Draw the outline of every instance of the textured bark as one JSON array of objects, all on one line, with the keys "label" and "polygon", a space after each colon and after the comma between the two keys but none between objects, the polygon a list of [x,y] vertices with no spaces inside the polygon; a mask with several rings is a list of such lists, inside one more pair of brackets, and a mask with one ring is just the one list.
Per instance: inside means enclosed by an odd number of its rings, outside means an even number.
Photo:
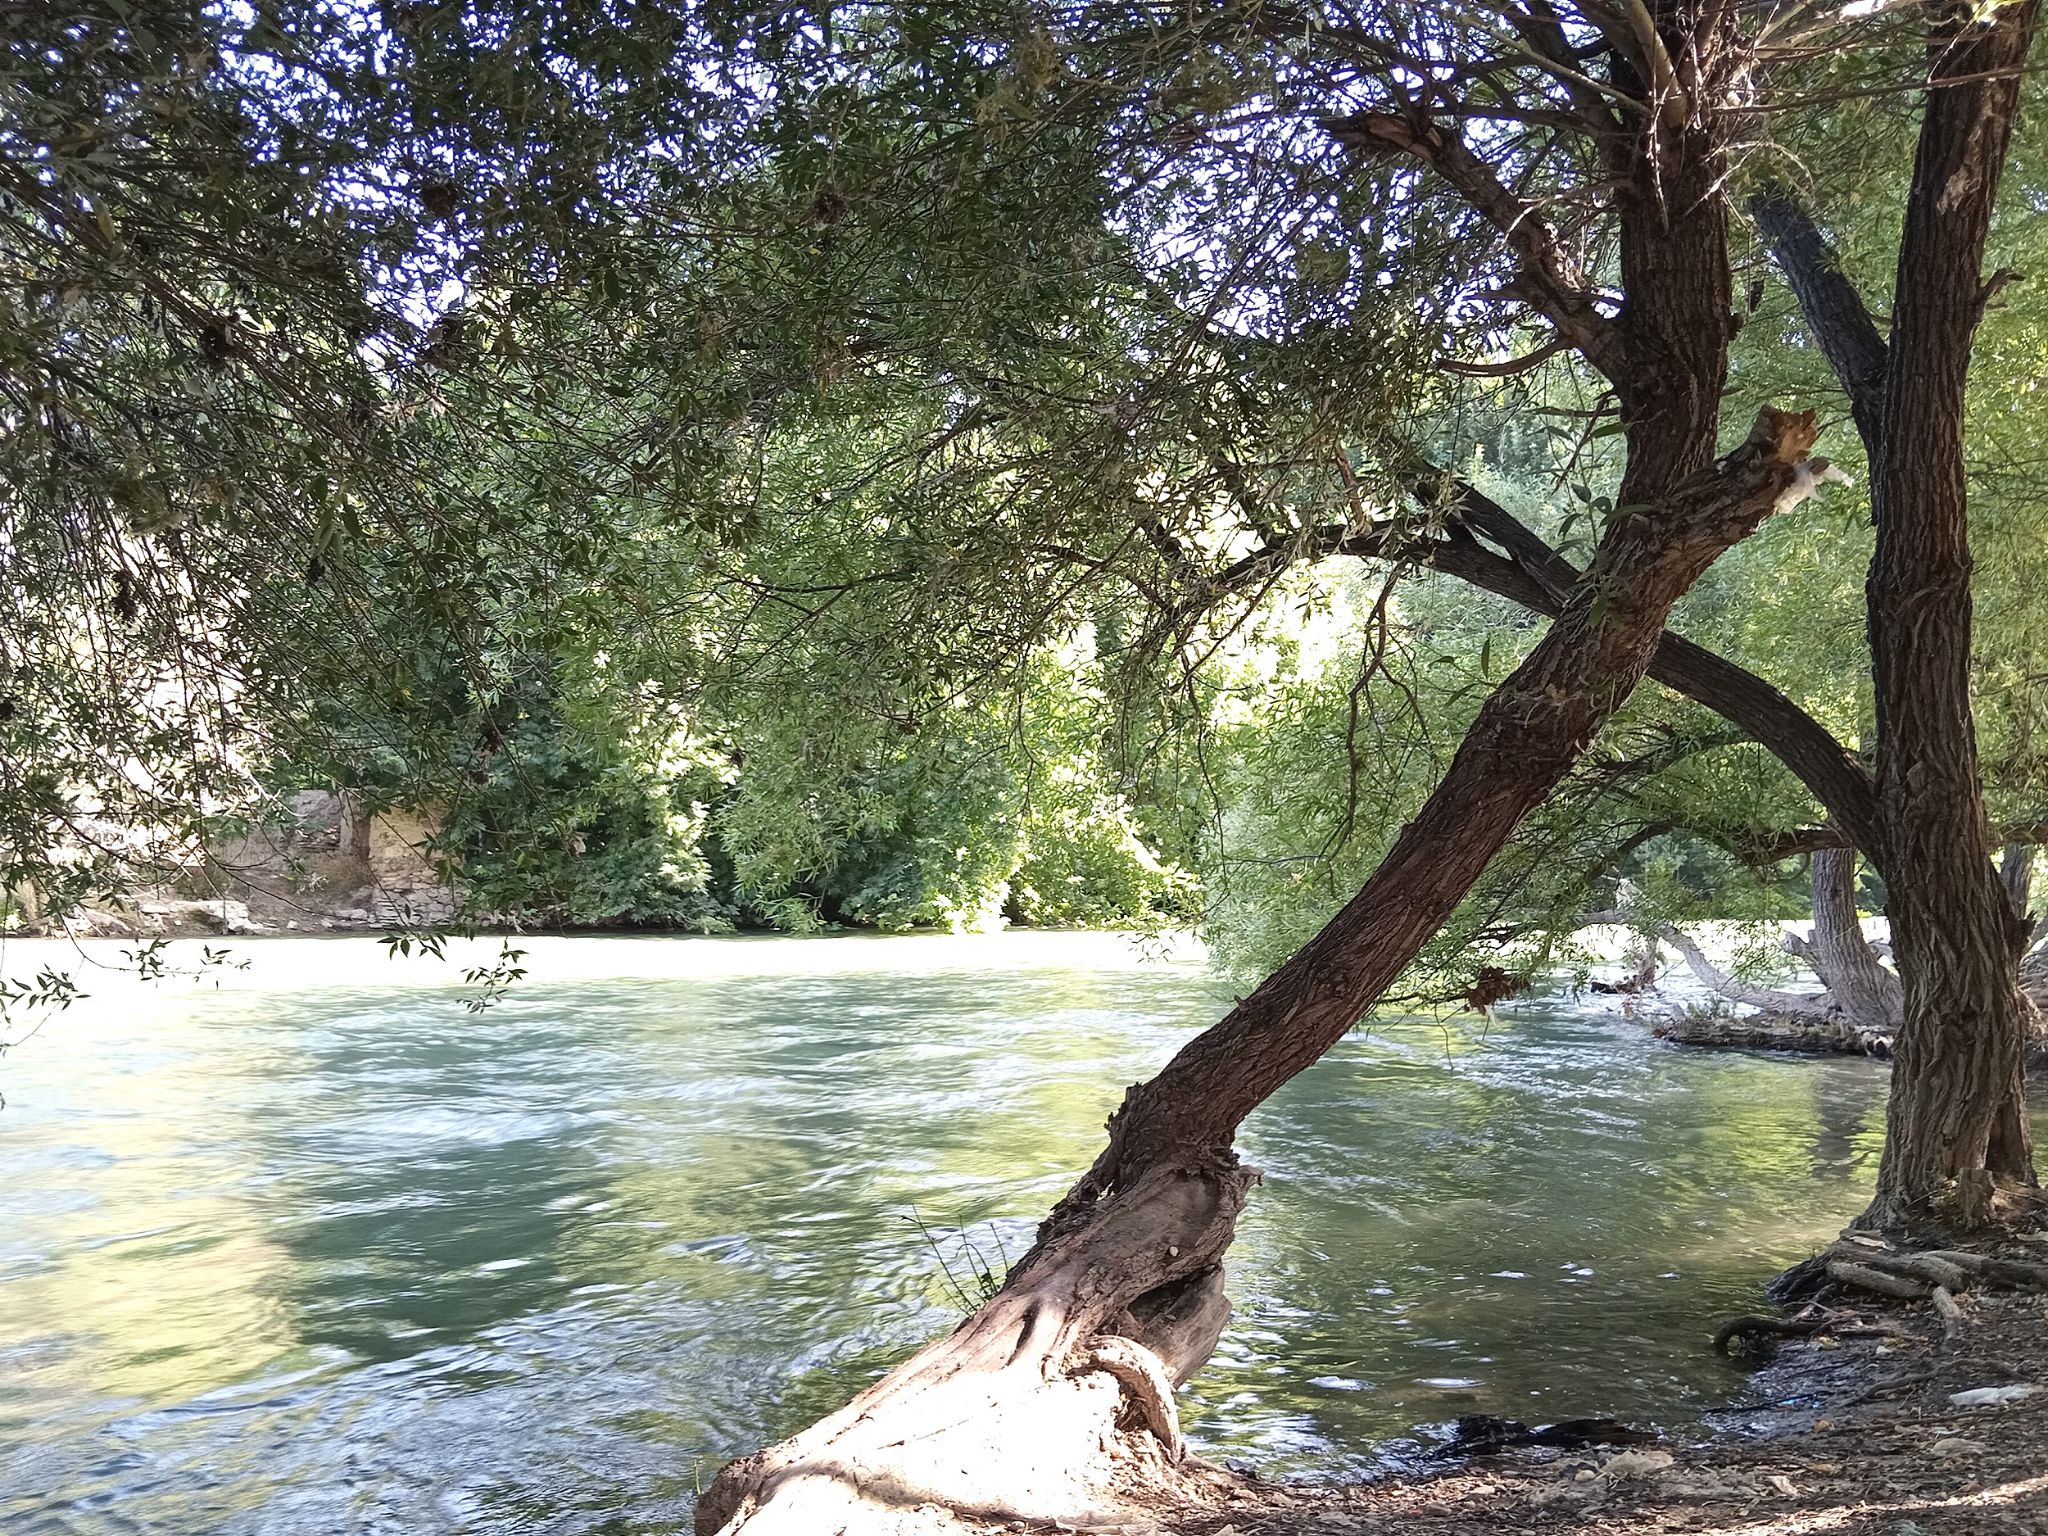
[{"label": "textured bark", "polygon": [[1076,1520],[1200,1471],[1182,1467],[1172,1402],[1159,1383],[1184,1379],[1212,1350],[1221,1322],[1221,1258],[1256,1172],[1239,1165],[1231,1145],[1244,1116],[1343,1037],[1441,925],[1525,816],[1547,796],[1647,669],[1670,608],[1722,551],[1759,525],[1788,493],[1810,485],[1814,418],[1767,410],[1742,448],[1680,482],[1655,510],[1616,520],[1549,634],[1487,700],[1440,783],[1365,886],[1314,939],[1152,1079],[1129,1090],[1098,1160],[1055,1209],[999,1294],[952,1336],[931,1346],[804,1434],[724,1468],[699,1506],[697,1530],[808,1535],[858,1524],[864,1532],[951,1530],[962,1513],[983,1519]]},{"label": "textured bark", "polygon": [[[1618,319],[1626,372],[1615,382],[1629,451],[1616,498],[1620,507],[1652,506],[1677,484],[1712,460],[1731,343],[1735,330],[1731,272],[1727,256],[1728,210],[1722,191],[1727,165],[1712,136],[1718,129],[1711,113],[1666,126],[1638,143],[1637,153],[1644,161],[1624,183],[1620,261],[1624,298]],[[1696,41],[1674,32],[1665,44],[1679,56]]]},{"label": "textured bark", "polygon": [[1824,849],[1814,853],[1812,865],[1814,920],[1810,935],[1804,940],[1788,938],[1786,948],[1806,961],[1822,981],[1831,1008],[1860,1030],[1895,1035],[1903,1020],[1903,988],[1898,976],[1882,963],[1862,932],[1856,902],[1856,852],[1852,849]]},{"label": "textured bark", "polygon": [[2024,922],[2032,922],[2031,903],[2034,848],[2031,844],[2012,842],[2003,848],[1998,875],[2015,913]]},{"label": "textured bark", "polygon": [[1971,596],[1963,433],[1968,363],[1982,304],[1982,258],[2018,95],[2018,78],[2038,20],[2038,0],[1939,26],[1901,245],[1873,495],[1878,539],[1868,587],[1890,919],[1906,1000],[1877,1192],[1862,1223],[1888,1229],[1932,1217],[1973,1225],[1990,1217],[1995,1185],[2034,1183],[2022,1074],[2028,1009],[2016,978],[2024,932],[1985,852],[1990,845],[1970,706]]},{"label": "textured bark", "polygon": [[700,1500],[694,1522],[700,1536],[732,1529],[808,1536],[857,1529],[878,1536],[958,1530],[960,1520],[1082,1525],[1116,1504],[1128,1483],[1169,1486],[1202,1470],[1184,1467],[1171,1386],[1208,1357],[1221,1322],[1177,1343],[1173,1330],[1133,1337],[1115,1331],[1148,1296],[1220,1298],[1221,1260],[1257,1171],[1235,1168],[1200,1172],[1159,1169],[1101,1206],[1092,1222],[1039,1244],[1027,1279],[1017,1276],[950,1336],[929,1346],[800,1436],[727,1465]]},{"label": "textured bark", "polygon": [[1787,189],[1778,185],[1752,198],[1749,209],[1798,303],[1810,329],[1847,395],[1853,420],[1867,445],[1881,438],[1888,349],[1859,292],[1842,270],[1835,252],[1815,224],[1807,208]]}]

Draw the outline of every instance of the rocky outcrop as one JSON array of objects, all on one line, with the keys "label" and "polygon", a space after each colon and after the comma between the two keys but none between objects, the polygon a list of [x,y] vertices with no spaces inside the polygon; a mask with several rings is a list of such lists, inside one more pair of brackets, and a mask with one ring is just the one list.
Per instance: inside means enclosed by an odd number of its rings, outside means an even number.
[{"label": "rocky outcrop", "polygon": [[208,838],[201,855],[170,879],[115,903],[77,909],[61,921],[31,922],[79,935],[126,937],[188,936],[438,926],[449,922],[461,911],[461,889],[450,878],[449,861],[432,847],[443,822],[439,806],[370,811],[351,793],[303,789],[280,798],[270,815],[241,831]]}]

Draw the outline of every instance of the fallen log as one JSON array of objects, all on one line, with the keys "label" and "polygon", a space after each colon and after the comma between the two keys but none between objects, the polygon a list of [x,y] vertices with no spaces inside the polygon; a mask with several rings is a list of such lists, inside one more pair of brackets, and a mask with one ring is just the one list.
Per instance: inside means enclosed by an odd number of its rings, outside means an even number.
[{"label": "fallen log", "polygon": [[1791,1053],[1857,1055],[1888,1059],[1891,1053],[1891,1036],[1860,1028],[1843,1018],[1766,1011],[1741,1017],[1698,1010],[1677,1013],[1654,1028],[1656,1036],[1676,1044],[1709,1048],[1766,1050]]}]

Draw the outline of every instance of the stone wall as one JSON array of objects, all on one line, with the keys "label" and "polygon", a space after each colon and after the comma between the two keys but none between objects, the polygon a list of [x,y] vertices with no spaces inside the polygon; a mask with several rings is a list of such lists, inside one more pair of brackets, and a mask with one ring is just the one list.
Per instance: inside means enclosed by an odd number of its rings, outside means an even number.
[{"label": "stone wall", "polygon": [[372,918],[381,923],[431,924],[445,922],[454,915],[458,892],[445,880],[429,843],[440,832],[442,807],[430,806],[411,809],[395,808],[367,816],[364,854],[370,874]]},{"label": "stone wall", "polygon": [[205,863],[179,883],[191,897],[230,895],[247,902],[258,925],[314,930],[355,926],[430,925],[448,922],[459,908],[459,891],[447,882],[429,845],[441,826],[441,806],[369,812],[354,794],[304,789],[288,796],[278,817],[239,837],[223,839],[209,846]]}]

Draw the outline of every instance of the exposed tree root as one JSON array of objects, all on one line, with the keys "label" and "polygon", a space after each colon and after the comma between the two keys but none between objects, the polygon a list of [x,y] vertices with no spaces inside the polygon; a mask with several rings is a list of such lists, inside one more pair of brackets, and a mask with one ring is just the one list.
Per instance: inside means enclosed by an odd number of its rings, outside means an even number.
[{"label": "exposed tree root", "polygon": [[2019,1260],[1963,1249],[1936,1249],[1912,1251],[1882,1250],[1851,1242],[1837,1244],[1827,1252],[1827,1273],[1838,1282],[1882,1295],[1911,1300],[1928,1299],[1937,1287],[1953,1296],[1968,1290],[2048,1290],[2048,1264]]},{"label": "exposed tree root", "polygon": [[1932,1287],[1913,1277],[1894,1273],[1872,1266],[1844,1259],[1829,1261],[1827,1272],[1830,1278],[1843,1285],[1899,1300],[1923,1300],[1931,1295]]},{"label": "exposed tree root", "polygon": [[1822,1309],[1810,1308],[1793,1318],[1779,1318],[1758,1314],[1741,1315],[1724,1322],[1713,1335],[1713,1348],[1718,1355],[1753,1352],[1754,1346],[1751,1341],[1811,1337],[1829,1330],[1835,1319],[1834,1315]]},{"label": "exposed tree root", "polygon": [[1936,1286],[1930,1297],[1932,1309],[1941,1320],[1945,1339],[1953,1339],[1965,1326],[1965,1317],[1952,1292],[1946,1286]]},{"label": "exposed tree root", "polygon": [[1757,1314],[1746,1314],[1729,1320],[1717,1330],[1712,1341],[1716,1352],[1724,1356],[1739,1354],[1764,1355],[1770,1353],[1779,1339],[1813,1338],[1824,1334],[1835,1338],[1892,1337],[1901,1331],[1887,1324],[1871,1324],[1855,1313],[1810,1305],[1792,1318],[1778,1318]]},{"label": "exposed tree root", "polygon": [[2048,1263],[1960,1247],[1901,1248],[1852,1236],[1782,1273],[1766,1290],[1781,1305],[1801,1304],[1801,1310],[1788,1318],[1749,1314],[1728,1320],[1714,1334],[1714,1349],[1721,1354],[1767,1350],[1767,1341],[1827,1334],[1845,1338],[1874,1330],[1852,1311],[1824,1306],[1815,1298],[1827,1292],[1848,1300],[1925,1303],[1941,1323],[1944,1339],[1953,1339],[1967,1327],[1968,1318],[1958,1298],[1970,1292],[2007,1291],[2048,1292]]}]

